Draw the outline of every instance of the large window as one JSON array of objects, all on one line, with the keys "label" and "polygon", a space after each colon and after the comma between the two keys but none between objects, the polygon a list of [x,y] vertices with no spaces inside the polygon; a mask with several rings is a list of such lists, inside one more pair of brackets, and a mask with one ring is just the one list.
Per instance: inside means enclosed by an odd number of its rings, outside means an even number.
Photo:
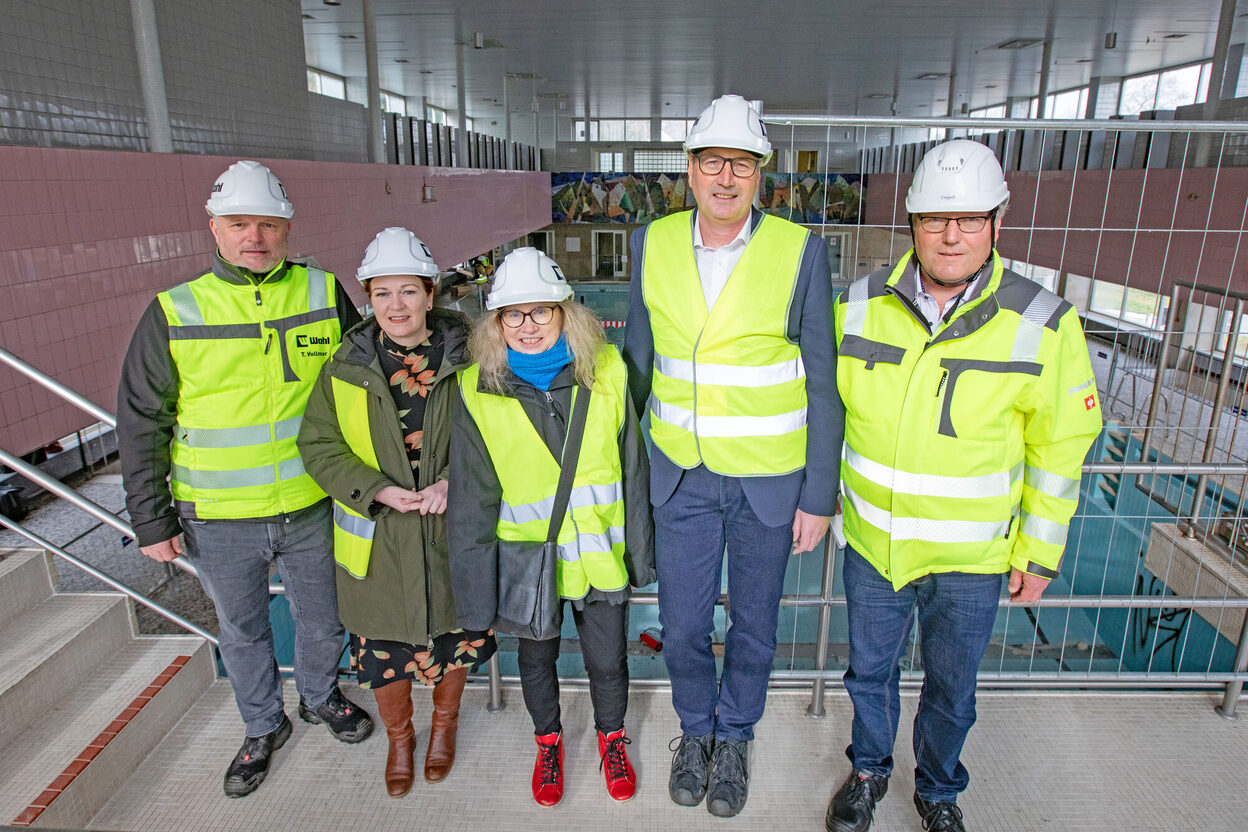
[{"label": "large window", "polygon": [[1170,110],[1183,106],[1204,101],[1207,97],[1211,64],[1207,62],[1124,79],[1122,83],[1118,113],[1122,115],[1132,115],[1151,110]]},{"label": "large window", "polygon": [[683,142],[686,138],[695,120],[691,119],[678,119],[674,120],[664,119],[660,123],[660,141],[669,142]]},{"label": "large window", "polygon": [[683,173],[686,169],[686,156],[683,150],[653,150],[639,149],[634,151],[632,168],[633,172],[670,173]]},{"label": "large window", "polygon": [[318,69],[307,67],[307,77],[308,91],[338,99],[346,99],[345,79],[339,76]]},{"label": "large window", "polygon": [[1097,280],[1092,282],[1092,289],[1089,310],[1100,315],[1149,329],[1163,329],[1165,322],[1165,314],[1168,309],[1168,299],[1152,292],[1123,286],[1112,282]]},{"label": "large window", "polygon": [[[588,141],[639,142],[648,142],[651,138],[650,119],[590,119],[588,133]],[[573,141],[586,141],[586,124],[584,119],[573,120]]]},{"label": "large window", "polygon": [[399,95],[382,89],[380,93],[381,106],[384,111],[395,113],[406,117],[407,113],[406,99]]}]

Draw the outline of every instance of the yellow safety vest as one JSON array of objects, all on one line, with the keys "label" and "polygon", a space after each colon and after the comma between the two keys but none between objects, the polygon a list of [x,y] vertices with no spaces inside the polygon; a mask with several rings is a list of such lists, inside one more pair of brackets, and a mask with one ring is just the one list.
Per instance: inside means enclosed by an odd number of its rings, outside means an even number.
[{"label": "yellow safety vest", "polygon": [[307,507],[326,496],[305,471],[295,444],[306,402],[320,368],[340,341],[341,333],[335,305],[334,275],[292,263],[282,280],[256,285],[229,284],[211,272],[158,295],[169,325],[169,348],[179,376],[178,410],[172,446],[171,489],[182,514],[205,519],[233,519],[274,516]]},{"label": "yellow safety vest", "polygon": [[[367,577],[376,526],[372,517],[363,515],[341,502],[334,500],[333,514],[334,528],[334,559],[353,577],[359,579]],[[363,463],[376,470],[380,471],[369,424],[366,389],[331,376],[331,386],[337,418],[343,438],[351,450]]]},{"label": "yellow safety vest", "polygon": [[799,346],[787,338],[788,321],[808,230],[773,216],[763,216],[713,307],[709,311],[696,266],[691,211],[652,221],[646,233],[642,282],[654,341],[650,434],[655,445],[678,466],[691,469],[701,464],[718,473],[731,476],[773,476],[791,472],[805,467],[807,407],[804,366]]},{"label": "yellow safety vest", "polygon": [[[556,541],[561,545],[556,582],[561,598],[583,598],[591,587],[606,591],[622,590],[629,581],[624,563],[625,541],[625,507],[618,436],[624,422],[627,398],[625,365],[614,347],[605,346],[599,354],[596,376],[568,506]],[[474,364],[458,374],[464,402],[483,438],[502,489],[497,535],[500,541],[541,542],[547,538],[560,471],[559,460],[553,455],[516,399],[478,391],[479,365]]]},{"label": "yellow safety vest", "polygon": [[953,318],[931,334],[895,289],[899,279],[913,280],[910,251],[890,272],[884,269],[855,282],[836,300],[835,315],[838,350],[838,386],[846,408],[845,445],[841,468],[845,536],[897,588],[926,574],[953,571],[984,574],[1001,573],[1012,566],[1047,579],[1057,576],[1071,518],[1077,506],[1082,462],[1102,423],[1095,382],[1077,314],[1069,303],[1019,275],[1004,270],[996,251],[984,291],[958,308]]}]

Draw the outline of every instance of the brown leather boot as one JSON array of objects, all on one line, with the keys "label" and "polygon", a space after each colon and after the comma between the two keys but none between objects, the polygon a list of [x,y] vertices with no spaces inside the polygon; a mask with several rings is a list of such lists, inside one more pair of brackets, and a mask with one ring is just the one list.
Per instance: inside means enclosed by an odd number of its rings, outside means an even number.
[{"label": "brown leather boot", "polygon": [[389,744],[384,777],[388,794],[396,799],[410,792],[414,778],[415,729],[412,723],[413,707],[411,696],[412,684],[410,680],[405,679],[391,682],[374,690],[380,718],[386,728]]},{"label": "brown leather boot", "polygon": [[424,771],[425,780],[432,783],[445,779],[454,764],[458,721],[461,699],[467,676],[467,668],[459,668],[445,674],[433,690],[433,710],[431,722],[431,731]]}]

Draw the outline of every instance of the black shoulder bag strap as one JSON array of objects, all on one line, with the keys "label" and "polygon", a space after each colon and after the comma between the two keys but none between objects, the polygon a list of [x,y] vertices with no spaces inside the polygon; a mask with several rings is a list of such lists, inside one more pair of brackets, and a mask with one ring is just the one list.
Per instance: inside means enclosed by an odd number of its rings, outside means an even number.
[{"label": "black shoulder bag strap", "polygon": [[590,398],[590,388],[577,386],[574,390],[575,402],[569,424],[562,455],[560,476],[552,510],[550,526],[548,532],[547,542],[554,543],[557,539],[566,510],[575,473],[586,421]]}]

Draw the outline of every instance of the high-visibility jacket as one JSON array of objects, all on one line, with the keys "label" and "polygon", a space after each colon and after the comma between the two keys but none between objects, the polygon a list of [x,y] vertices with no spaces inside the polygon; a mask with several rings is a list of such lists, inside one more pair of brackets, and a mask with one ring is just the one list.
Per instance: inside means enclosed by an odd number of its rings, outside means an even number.
[{"label": "high-visibility jacket", "polygon": [[655,220],[647,231],[643,265],[643,287],[654,339],[654,361],[650,405],[652,442],[671,460],[685,469],[705,464],[708,469],[728,476],[774,476],[805,467],[807,411],[805,372],[799,345],[787,337],[788,320],[808,230],[773,216],[762,216],[714,306],[708,310],[696,263],[690,211]]},{"label": "high-visibility jacket", "polygon": [[912,250],[891,270],[881,270],[855,282],[838,298],[835,310],[839,389],[847,411],[842,477],[846,539],[897,588],[926,574],[953,571],[987,574],[1003,572],[1012,567],[1049,579],[1057,576],[1070,522],[1077,505],[1082,462],[1102,423],[1095,380],[1077,314],[1070,304],[1033,282],[1004,269],[995,250],[986,284],[933,333],[908,298],[896,289],[899,280],[913,280]]},{"label": "high-visibility jacket", "polygon": [[[627,397],[625,365],[614,347],[602,348],[568,505],[557,539],[561,556],[557,568],[557,588],[561,598],[583,598],[591,587],[606,591],[622,590],[629,584],[625,561],[625,513],[623,479],[618,436],[624,422]],[[540,542],[547,539],[560,472],[559,460],[553,455],[515,398],[478,391],[479,365],[474,364],[460,373],[459,383],[464,402],[484,441],[502,489],[496,533],[499,541]],[[581,390],[573,390],[573,402]]]},{"label": "high-visibility jacket", "polygon": [[169,347],[179,378],[177,416],[172,445],[171,489],[182,515],[205,519],[267,517],[299,510],[324,498],[324,494],[305,471],[295,443],[308,395],[321,367],[341,339],[333,274],[291,263],[281,281],[251,285],[229,284],[211,272],[158,295],[169,325]]}]

